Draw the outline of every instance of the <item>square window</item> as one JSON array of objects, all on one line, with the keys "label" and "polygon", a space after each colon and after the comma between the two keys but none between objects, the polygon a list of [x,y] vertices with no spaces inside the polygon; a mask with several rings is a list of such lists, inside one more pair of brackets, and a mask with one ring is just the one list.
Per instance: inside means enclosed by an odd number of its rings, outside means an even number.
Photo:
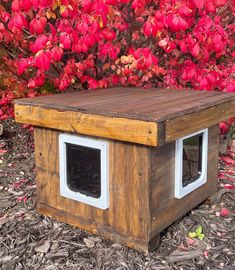
[{"label": "square window", "polygon": [[109,192],[108,185],[108,142],[66,134],[63,134],[59,136],[60,183],[60,194],[65,197],[84,203],[103,209],[107,209],[108,207]]},{"label": "square window", "polygon": [[208,148],[208,129],[204,129],[183,138],[176,140],[175,170],[175,198],[181,198],[185,196],[197,188],[206,183],[207,179],[207,170]]}]

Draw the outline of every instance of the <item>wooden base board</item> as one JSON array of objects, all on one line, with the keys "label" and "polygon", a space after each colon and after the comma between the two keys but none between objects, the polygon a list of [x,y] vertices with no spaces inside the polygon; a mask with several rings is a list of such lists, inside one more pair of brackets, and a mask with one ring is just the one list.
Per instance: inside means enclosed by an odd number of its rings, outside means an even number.
[{"label": "wooden base board", "polygon": [[147,255],[150,252],[156,249],[159,245],[160,240],[160,236],[158,234],[149,241],[144,240],[135,238],[128,235],[121,234],[113,229],[109,227],[103,225],[97,224],[91,220],[87,220],[77,216],[71,214],[62,210],[57,209],[47,205],[39,202],[37,206],[37,209],[39,213],[45,216],[53,217],[59,221],[66,223],[79,228],[88,232],[99,235],[103,237],[117,242],[124,245],[142,252]]}]

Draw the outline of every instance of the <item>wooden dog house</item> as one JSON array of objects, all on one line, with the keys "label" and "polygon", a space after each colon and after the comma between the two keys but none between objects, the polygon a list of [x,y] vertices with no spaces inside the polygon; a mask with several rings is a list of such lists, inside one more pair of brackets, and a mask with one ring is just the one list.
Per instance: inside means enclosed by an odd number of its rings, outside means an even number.
[{"label": "wooden dog house", "polygon": [[17,122],[34,125],[36,169],[37,170],[38,208],[39,212],[93,233],[109,238],[146,253],[157,246],[160,232],[216,191],[219,135],[219,122],[235,114],[235,94],[229,93],[194,91],[118,88],[93,91],[84,91],[15,101],[15,117]]}]

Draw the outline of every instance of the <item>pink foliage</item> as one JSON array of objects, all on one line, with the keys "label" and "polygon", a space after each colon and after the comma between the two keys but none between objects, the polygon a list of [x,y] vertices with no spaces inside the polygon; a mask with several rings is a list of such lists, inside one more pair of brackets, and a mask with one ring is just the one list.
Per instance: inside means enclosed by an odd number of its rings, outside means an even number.
[{"label": "pink foliage", "polygon": [[230,216],[231,212],[226,208],[222,208],[219,213],[221,217],[226,217]]},{"label": "pink foliage", "polygon": [[[0,71],[0,79],[4,76],[4,82],[0,84],[0,93],[1,103],[3,107],[0,112],[0,118],[5,118],[14,111],[8,107],[13,97],[32,96],[51,92],[46,88],[48,84],[54,88],[63,91],[72,87],[77,89],[88,88],[92,89],[119,85],[142,87],[192,88],[196,90],[235,92],[234,37],[235,26],[234,22],[235,8],[235,0],[110,0],[2,0],[0,6],[0,47],[9,53],[3,57],[4,65],[9,66],[7,72],[11,73],[15,80],[19,80],[22,87],[13,89],[14,81],[5,81],[4,71]],[[222,124],[221,128],[224,133],[228,125]]]}]

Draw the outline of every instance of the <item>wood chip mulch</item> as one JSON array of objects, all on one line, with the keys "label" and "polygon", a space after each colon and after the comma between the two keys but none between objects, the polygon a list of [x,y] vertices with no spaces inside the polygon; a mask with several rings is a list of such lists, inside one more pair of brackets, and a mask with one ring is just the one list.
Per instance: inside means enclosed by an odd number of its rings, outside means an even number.
[{"label": "wood chip mulch", "polygon": [[[192,270],[209,269],[215,270],[220,269],[235,270],[235,155],[233,151],[228,152],[220,157],[218,188],[218,193],[213,203],[209,205],[204,203],[193,210],[186,216],[175,223],[162,233],[160,245],[158,249],[147,256],[114,242],[89,234],[79,229],[40,215],[36,211],[36,186],[34,180],[34,147],[32,133],[9,119],[3,123],[3,133],[0,137],[0,269],[13,270],[27,269],[32,270],[40,269],[51,270],[61,269],[66,270],[113,269],[118,270],[125,269],[136,270],[140,269],[163,270],[181,270],[188,269]],[[202,229],[202,239],[188,237],[189,232],[195,232],[200,225]]]}]

